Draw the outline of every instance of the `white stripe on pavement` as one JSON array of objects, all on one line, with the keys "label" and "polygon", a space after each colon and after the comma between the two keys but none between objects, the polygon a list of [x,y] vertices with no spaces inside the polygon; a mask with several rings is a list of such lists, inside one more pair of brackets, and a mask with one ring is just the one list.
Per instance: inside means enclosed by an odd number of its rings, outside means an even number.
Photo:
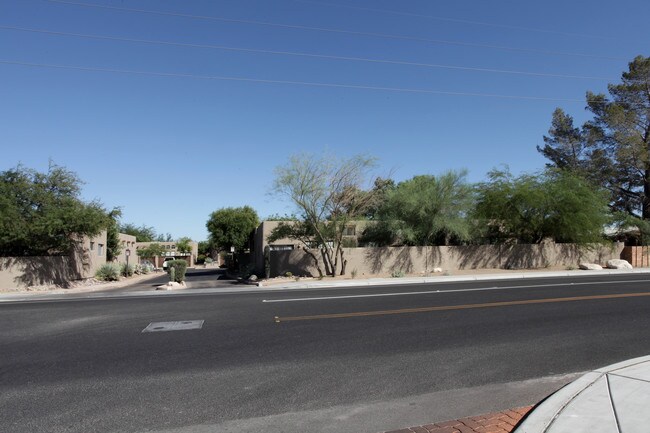
[{"label": "white stripe on pavement", "polygon": [[562,283],[533,285],[498,287],[471,288],[467,289],[459,289],[437,290],[409,292],[368,294],[316,297],[278,299],[262,300],[263,303],[297,302],[306,301],[333,300],[341,299],[362,298],[378,297],[401,296],[449,293],[472,292],[516,289],[531,288],[558,287],[565,286],[574,286],[600,284],[640,283],[650,283],[650,280],[624,280],[622,281],[600,281],[594,282]]}]

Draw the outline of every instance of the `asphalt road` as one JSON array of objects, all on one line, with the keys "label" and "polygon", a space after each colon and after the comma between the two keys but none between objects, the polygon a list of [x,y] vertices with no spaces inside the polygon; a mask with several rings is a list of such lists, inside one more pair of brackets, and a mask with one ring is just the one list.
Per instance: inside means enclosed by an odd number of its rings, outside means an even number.
[{"label": "asphalt road", "polygon": [[[189,288],[207,288],[230,287],[238,282],[234,280],[228,279],[225,274],[225,269],[217,268],[189,268],[186,273],[186,282]],[[158,276],[139,282],[116,288],[106,290],[112,293],[144,291],[154,290],[159,286],[169,282],[169,275],[165,272],[160,272]]]},{"label": "asphalt road", "polygon": [[[650,277],[642,274],[580,278],[521,280],[308,290],[238,294],[178,294],[140,298],[119,298],[0,304],[0,432],[92,432],[121,431],[210,432],[260,431],[271,432],[372,432],[477,414],[535,402],[583,371],[650,353]],[[201,330],[142,333],[151,322],[183,321],[204,320]]]}]

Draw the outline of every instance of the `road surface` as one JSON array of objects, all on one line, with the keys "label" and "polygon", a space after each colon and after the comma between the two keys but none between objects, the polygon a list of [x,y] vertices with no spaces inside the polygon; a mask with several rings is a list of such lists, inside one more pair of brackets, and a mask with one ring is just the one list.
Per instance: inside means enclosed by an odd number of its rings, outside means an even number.
[{"label": "road surface", "polygon": [[[0,304],[0,432],[97,432],[120,431],[191,432],[375,432],[531,404],[584,371],[650,353],[650,281],[645,274],[371,287],[273,291],[239,294],[173,294],[169,296],[134,297]],[[142,332],[151,322],[203,321],[201,329],[158,332]]]}]

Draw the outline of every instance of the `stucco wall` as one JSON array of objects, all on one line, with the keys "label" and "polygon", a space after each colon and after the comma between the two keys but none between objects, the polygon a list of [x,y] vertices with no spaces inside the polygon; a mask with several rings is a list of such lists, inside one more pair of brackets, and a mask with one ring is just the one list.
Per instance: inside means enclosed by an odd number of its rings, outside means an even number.
[{"label": "stucco wall", "polygon": [[84,238],[77,246],[74,252],[69,256],[23,257],[0,257],[0,290],[24,289],[29,286],[50,285],[55,284],[65,287],[72,281],[93,277],[100,266],[106,263],[106,233],[102,232],[99,236],[92,238]]},{"label": "stucco wall", "polygon": [[[395,271],[401,271],[407,274],[429,273],[438,267],[445,270],[498,268],[509,269],[544,268],[550,266],[577,266],[581,262],[604,264],[607,260],[620,257],[624,245],[620,242],[610,247],[581,248],[572,244],[561,244],[547,243],[539,245],[518,244],[514,245],[501,245],[414,247],[346,248],[344,256],[347,261],[347,275],[354,271],[359,276],[366,275],[389,274]],[[272,251],[271,256],[271,264],[272,276],[284,275],[287,271],[297,275],[318,275],[313,259],[301,249],[289,251]],[[314,251],[320,258],[320,252]]]}]

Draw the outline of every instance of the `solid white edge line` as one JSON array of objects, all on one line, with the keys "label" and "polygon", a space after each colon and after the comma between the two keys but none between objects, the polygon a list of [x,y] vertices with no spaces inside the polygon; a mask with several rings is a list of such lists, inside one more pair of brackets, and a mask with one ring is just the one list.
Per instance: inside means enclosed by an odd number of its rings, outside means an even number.
[{"label": "solid white edge line", "polygon": [[638,283],[648,283],[648,280],[632,280],[622,281],[583,282],[560,283],[539,285],[514,286],[502,287],[487,287],[481,288],[459,289],[438,290],[411,292],[389,293],[354,295],[331,296],[325,297],[317,297],[297,298],[262,300],[263,303],[297,302],[304,301],[332,300],[341,299],[363,298],[378,297],[419,295],[428,294],[455,293],[514,289],[552,287],[585,285],[598,284]]}]

